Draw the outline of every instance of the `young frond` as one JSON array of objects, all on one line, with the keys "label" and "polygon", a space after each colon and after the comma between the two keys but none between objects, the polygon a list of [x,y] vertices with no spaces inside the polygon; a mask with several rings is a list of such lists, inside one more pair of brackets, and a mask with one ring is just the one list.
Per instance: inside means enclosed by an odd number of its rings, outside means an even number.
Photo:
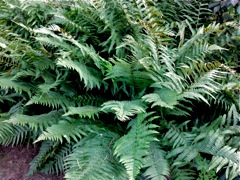
[{"label": "young frond", "polygon": [[151,142],[155,141],[154,134],[158,133],[158,132],[154,130],[157,126],[153,124],[149,124],[147,120],[149,114],[145,115],[143,114],[139,114],[136,119],[135,119],[130,122],[131,126],[131,128],[129,132],[118,140],[116,142],[114,146],[114,154],[118,157],[120,158],[120,162],[124,165],[127,171],[128,175],[131,180],[135,179],[138,174],[139,174],[140,170],[144,165],[144,161],[143,157],[145,157],[150,154],[149,153],[150,143]]},{"label": "young frond", "polygon": [[116,114],[117,118],[121,121],[125,121],[130,119],[130,117],[140,113],[144,113],[145,111],[145,105],[139,100],[136,100],[132,101],[108,101],[102,104],[102,106],[101,111],[106,112],[112,112]]},{"label": "young frond", "polygon": [[122,180],[127,179],[126,172],[124,168],[113,155],[113,143],[120,137],[116,134],[109,131],[107,132],[100,132],[96,133],[88,135],[90,136],[85,137],[73,147],[73,152],[67,158],[65,162],[66,173],[65,176],[66,179],[71,179],[78,180],[82,179],[101,180],[108,180],[117,179]]}]

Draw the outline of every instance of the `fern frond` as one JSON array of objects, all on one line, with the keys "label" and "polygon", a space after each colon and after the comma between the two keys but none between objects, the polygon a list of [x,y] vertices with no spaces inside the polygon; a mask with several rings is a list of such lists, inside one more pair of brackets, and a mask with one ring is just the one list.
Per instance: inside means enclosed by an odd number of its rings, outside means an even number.
[{"label": "fern frond", "polygon": [[30,163],[29,165],[30,165],[27,175],[28,176],[29,176],[35,173],[44,161],[46,161],[46,156],[48,152],[50,152],[54,145],[54,142],[52,141],[43,141],[41,145],[40,149],[38,153]]},{"label": "fern frond", "polygon": [[31,133],[30,134],[30,129],[26,126],[11,125],[11,124],[5,122],[1,122],[0,120],[0,144],[7,146],[12,145],[17,145],[21,144],[26,141],[29,140],[28,137]]},{"label": "fern frond", "polygon": [[186,146],[190,145],[196,136],[196,134],[192,133],[185,132],[183,131],[184,127],[185,126],[190,122],[188,121],[187,121],[183,123],[177,126],[176,126],[173,124],[172,124],[167,132],[164,137],[165,138],[171,143],[172,143],[174,149],[175,148],[183,145]]},{"label": "fern frond", "polygon": [[155,142],[151,142],[153,143],[150,143],[149,154],[143,159],[145,160],[143,168],[146,168],[146,172],[145,170],[144,175],[147,179],[158,180],[167,180],[170,175],[170,168],[168,162],[165,157],[166,156],[166,152],[160,149],[159,144]]},{"label": "fern frond", "polygon": [[174,107],[174,106],[178,104],[177,99],[178,101],[178,96],[177,92],[170,89],[165,88],[161,88],[163,89],[157,90],[156,89],[155,93],[148,94],[143,96],[142,99],[147,102],[152,103],[153,103],[151,107],[158,106],[173,109]]},{"label": "fern frond", "polygon": [[30,116],[21,114],[17,114],[11,117],[10,118],[10,119],[5,121],[6,123],[10,123],[16,125],[20,125],[24,126],[25,125],[30,125],[28,126],[36,131],[39,129],[42,131],[46,128],[58,122],[60,119],[63,113],[62,111],[52,111],[46,114],[42,114],[40,115]]},{"label": "fern frond", "polygon": [[78,114],[80,118],[84,118],[87,117],[93,119],[95,118],[95,114],[98,118],[99,116],[100,108],[93,106],[84,106],[80,107],[69,107],[68,109],[69,111],[62,116],[67,116],[71,115]]},{"label": "fern frond", "polygon": [[74,146],[73,151],[67,158],[65,163],[66,171],[65,178],[70,179],[78,180],[79,179],[106,180],[119,179],[125,179],[127,178],[126,174],[126,170],[124,168],[117,160],[113,155],[113,143],[120,137],[116,134],[109,131],[107,132],[100,132],[96,134],[92,134],[84,138]]},{"label": "fern frond", "polygon": [[146,114],[148,115],[139,114],[137,118],[131,121],[131,128],[129,132],[124,136],[117,140],[114,146],[114,154],[118,157],[120,158],[120,162],[123,163],[127,171],[129,178],[132,180],[139,174],[141,168],[144,166],[144,162],[143,157],[148,155],[149,154],[150,142],[152,142],[155,140],[154,135],[158,132],[153,129],[157,127],[157,126],[153,124],[147,124],[146,117],[147,119],[149,114]]},{"label": "fern frond", "polygon": [[196,171],[190,169],[184,168],[177,168],[175,167],[172,172],[171,175],[172,173],[172,179],[177,180],[195,180],[197,179],[197,175]]},{"label": "fern frond", "polygon": [[183,7],[180,12],[179,14],[183,15],[179,17],[186,19],[192,24],[196,27],[199,27],[203,25],[207,21],[206,19],[211,15],[211,11],[208,7],[208,3],[201,1],[193,0],[193,1],[185,3],[182,3]]},{"label": "fern frond", "polygon": [[42,94],[38,94],[32,97],[26,104],[27,105],[38,104],[55,108],[62,107],[64,109],[66,109],[67,106],[70,106],[74,104],[66,97],[58,93],[53,91],[49,91],[49,92]]},{"label": "fern frond", "polygon": [[107,74],[105,79],[112,79],[115,81],[123,82],[136,87],[140,89],[143,89],[143,87],[149,86],[151,83],[152,82],[148,72],[145,71],[143,66],[137,61],[133,61],[135,60],[131,59],[132,62],[128,61],[124,59],[115,59],[117,60],[112,60],[114,64],[109,70]]},{"label": "fern frond", "polygon": [[85,93],[87,94],[80,95],[74,98],[74,103],[75,101],[77,105],[80,106],[89,106],[87,105],[99,106],[108,100],[105,98],[101,95],[102,96],[97,95],[93,94],[95,95],[89,93]]},{"label": "fern frond", "polygon": [[85,120],[68,120],[64,119],[66,120],[62,120],[57,124],[55,124],[49,127],[39,136],[35,142],[46,140],[59,141],[62,143],[65,138],[69,144],[73,139],[76,142],[84,136],[88,135],[86,134],[93,131],[94,131],[94,129],[93,125],[87,124],[86,124]]},{"label": "fern frond", "polygon": [[88,67],[83,63],[79,61],[74,61],[68,56],[70,55],[65,53],[64,54],[65,55],[58,59],[57,65],[62,66],[66,68],[72,69],[77,71],[79,73],[80,79],[84,81],[85,86],[90,89],[96,87],[100,88],[100,84],[101,84],[100,78],[92,73],[89,67]]},{"label": "fern frond", "polygon": [[[209,104],[208,100],[206,99],[206,95],[210,96],[210,97],[214,98],[214,94],[219,91],[219,88],[220,84],[214,79],[218,79],[223,78],[226,73],[225,72],[220,70],[221,63],[217,62],[210,63],[206,63],[206,64],[201,62],[199,63],[193,62],[194,69],[196,69],[194,73],[191,68],[185,67],[187,68],[182,68],[183,72],[190,83],[189,85],[187,84],[185,89],[183,91],[179,98],[180,100],[193,99],[199,100]],[[194,81],[191,80],[193,77]]]},{"label": "fern frond", "polygon": [[179,146],[181,147],[176,148],[169,153],[167,157],[176,157],[174,165],[178,165],[180,164],[184,165],[191,161],[195,158],[201,153],[205,153],[210,155],[213,157],[209,165],[208,171],[214,169],[218,172],[219,171],[226,166],[227,166],[227,175],[226,173],[227,178],[232,177],[230,178],[235,177],[240,173],[239,162],[240,162],[239,153],[236,148],[228,147],[230,146],[225,145],[224,138],[223,134],[220,134],[219,131],[212,131],[208,132],[203,132],[197,137],[196,138],[198,142],[192,143],[189,145]]},{"label": "fern frond", "polygon": [[130,116],[133,116],[140,113],[145,112],[145,105],[139,100],[136,100],[132,101],[108,101],[102,104],[102,106],[101,111],[106,112],[112,112],[116,114],[117,118],[121,121],[125,121],[130,119]]},{"label": "fern frond", "polygon": [[53,147],[45,156],[45,157],[41,159],[46,161],[44,162],[43,160],[42,165],[44,166],[40,166],[39,172],[46,174],[60,174],[64,173],[64,163],[66,158],[72,151],[72,149],[73,143],[68,144],[68,143],[62,145],[57,143],[55,143]]},{"label": "fern frond", "polygon": [[28,85],[23,82],[22,83],[20,82],[13,81],[11,77],[5,77],[1,76],[0,79],[0,87],[3,89],[13,89],[17,92],[22,93],[23,91],[29,93],[30,93],[31,88],[32,87]]},{"label": "fern frond", "polygon": [[5,89],[0,89],[0,103],[3,103],[5,101],[11,102],[15,102],[14,97],[18,97],[21,96],[17,93],[9,93],[9,90]]},{"label": "fern frond", "polygon": [[90,30],[87,28],[83,26],[79,23],[74,22],[74,21],[67,17],[63,14],[58,12],[59,13],[54,13],[54,19],[51,20],[51,24],[58,24],[65,25],[69,30],[70,28],[72,32],[73,31],[77,33],[83,32],[86,33],[90,33]]}]

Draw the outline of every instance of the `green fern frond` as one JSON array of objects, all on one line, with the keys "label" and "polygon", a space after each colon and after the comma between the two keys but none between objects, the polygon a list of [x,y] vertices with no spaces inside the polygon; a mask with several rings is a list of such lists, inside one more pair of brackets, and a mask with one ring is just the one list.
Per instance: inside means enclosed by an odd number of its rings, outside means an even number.
[{"label": "green fern frond", "polygon": [[0,120],[0,144],[3,145],[7,146],[12,145],[17,145],[21,144],[26,141],[29,140],[28,137],[29,136],[31,135],[30,130],[27,126],[22,126],[14,125],[8,124],[10,123],[2,122]]},{"label": "green fern frond", "polygon": [[110,67],[107,74],[105,79],[111,79],[118,82],[126,83],[130,85],[134,86],[140,89],[143,89],[143,87],[149,86],[151,83],[152,82],[148,72],[145,71],[143,66],[137,61],[134,61],[132,58],[131,61],[130,61],[123,59],[115,59],[117,60],[112,60],[114,64],[114,65]]},{"label": "green fern frond", "polygon": [[[226,73],[225,72],[220,70],[221,63],[217,62],[209,63],[205,64],[201,62],[199,63],[193,62],[194,70],[196,68],[195,73],[190,67],[182,68],[184,75],[190,82],[189,86],[187,83],[186,88],[187,89],[184,89],[182,93],[179,97],[180,100],[193,99],[199,100],[209,104],[208,99],[207,101],[206,96],[210,96],[210,97],[214,98],[214,94],[219,91],[219,88],[220,84],[214,79],[219,79],[223,78]],[[194,81],[191,80],[193,77]]]},{"label": "green fern frond", "polygon": [[153,143],[150,143],[149,154],[143,159],[145,160],[143,168],[146,168],[146,172],[145,170],[144,175],[147,179],[158,180],[167,180],[170,175],[170,168],[168,162],[165,157],[166,156],[166,152],[160,149],[159,144],[155,142],[151,142]]},{"label": "green fern frond", "polygon": [[139,114],[137,118],[131,121],[131,128],[129,132],[124,136],[117,140],[114,146],[114,154],[118,157],[120,158],[120,162],[124,165],[127,171],[128,175],[131,180],[135,179],[138,174],[139,174],[140,170],[144,165],[144,162],[143,157],[148,155],[149,154],[150,142],[151,142],[155,141],[154,134],[158,133],[158,132],[154,130],[157,126],[153,124],[146,124],[148,123],[146,119],[146,117],[147,119],[149,114],[145,115],[141,114]]},{"label": "green fern frond", "polygon": [[73,120],[68,120],[64,119],[66,120],[62,120],[57,124],[55,124],[49,127],[39,136],[35,142],[37,142],[45,140],[60,141],[62,144],[64,139],[66,139],[69,144],[73,139],[76,142],[78,142],[82,137],[87,135],[87,133],[92,132],[93,132],[96,127],[92,126],[94,125],[86,124],[85,120],[79,120],[71,119]]},{"label": "green fern frond", "polygon": [[199,27],[203,25],[207,21],[207,17],[211,15],[211,11],[208,7],[208,3],[200,1],[194,0],[193,1],[184,3],[182,3],[183,7],[180,12],[180,14],[183,15],[179,17],[186,19],[192,24],[196,27]]},{"label": "green fern frond", "polygon": [[21,96],[17,93],[8,93],[10,92],[6,89],[0,89],[0,103],[3,103],[5,101],[11,102],[15,102],[14,98],[17,97]]},{"label": "green fern frond", "polygon": [[28,85],[23,82],[22,83],[20,82],[13,81],[11,77],[7,77],[1,76],[0,79],[0,87],[3,89],[13,89],[17,92],[22,93],[23,91],[29,93],[30,93],[31,88],[32,87]]},{"label": "green fern frond", "polygon": [[78,33],[82,32],[86,33],[90,33],[90,30],[87,28],[81,25],[79,24],[81,23],[77,23],[73,21],[67,17],[65,15],[58,12],[59,13],[54,13],[54,19],[53,19],[49,22],[52,24],[58,24],[65,25],[68,29],[72,29],[70,30]]},{"label": "green fern frond", "polygon": [[93,119],[95,119],[95,116],[99,117],[100,108],[93,106],[84,106],[80,107],[68,107],[68,109],[69,111],[62,116],[66,116],[78,114],[80,118],[84,118],[87,117]]},{"label": "green fern frond", "polygon": [[197,175],[196,171],[192,170],[188,168],[189,169],[185,168],[177,168],[175,167],[172,172],[171,175],[172,173],[172,179],[177,180],[195,180],[197,179]]},{"label": "green fern frond", "polygon": [[62,107],[63,109],[67,109],[65,108],[74,104],[66,97],[58,93],[53,91],[49,91],[48,93],[40,94],[38,94],[32,97],[26,104],[27,105],[38,104],[55,108]]},{"label": "green fern frond", "polygon": [[47,153],[43,159],[43,161],[45,157],[46,158],[46,162],[42,162],[42,165],[44,166],[40,166],[39,172],[46,174],[60,174],[64,173],[64,163],[66,158],[72,151],[72,149],[73,143],[60,145],[57,142],[56,145],[54,144],[53,148]]},{"label": "green fern frond", "polygon": [[173,109],[175,105],[179,104],[178,103],[177,101],[178,99],[178,95],[176,91],[170,89],[164,88],[163,88],[159,90],[154,91],[156,92],[154,93],[148,94],[143,96],[142,99],[147,102],[152,103],[153,103],[151,107],[158,106]]},{"label": "green fern frond", "polygon": [[184,127],[190,122],[188,121],[187,121],[183,123],[177,126],[176,126],[173,124],[172,124],[167,132],[164,137],[165,138],[171,143],[172,143],[173,147],[174,148],[179,147],[183,145],[186,146],[190,145],[196,136],[194,133],[190,133],[186,132],[183,131]]},{"label": "green fern frond", "polygon": [[79,73],[80,79],[84,81],[85,86],[90,89],[91,89],[95,87],[101,88],[100,87],[101,82],[99,77],[95,75],[91,72],[90,67],[88,67],[83,63],[79,61],[75,61],[71,60],[71,59],[68,53],[64,53],[64,54],[65,55],[58,59],[57,65],[62,66],[66,68],[72,69],[77,71]]},{"label": "green fern frond", "polygon": [[145,112],[145,105],[139,100],[136,100],[132,101],[108,101],[102,104],[102,106],[101,111],[106,112],[112,112],[116,114],[117,118],[121,121],[125,121],[130,119],[130,116],[133,116],[137,114]]},{"label": "green fern frond", "polygon": [[99,132],[96,134],[91,134],[83,139],[75,145],[73,149],[73,153],[72,153],[67,157],[65,165],[66,170],[65,179],[71,179],[78,180],[82,179],[103,180],[122,179],[122,180],[127,178],[126,174],[126,170],[124,168],[117,160],[113,155],[113,143],[120,137],[116,134],[109,131],[107,132]]},{"label": "green fern frond", "polygon": [[24,126],[25,125],[30,125],[28,126],[36,131],[39,129],[42,131],[46,128],[58,122],[60,119],[63,113],[62,111],[52,111],[46,114],[42,114],[40,115],[30,116],[21,114],[17,114],[11,117],[10,118],[10,119],[5,121],[6,123],[10,123],[16,125],[20,125]]},{"label": "green fern frond", "polygon": [[42,163],[47,160],[46,155],[51,151],[52,147],[53,149],[54,143],[53,141],[43,141],[41,145],[40,149],[38,153],[30,163],[30,166],[28,171],[27,176],[29,176],[35,173],[36,171],[37,173],[38,168],[41,167]]},{"label": "green fern frond", "polygon": [[233,148],[229,146],[225,145],[224,138],[223,134],[222,134],[218,131],[212,132],[214,131],[211,131],[207,132],[203,132],[195,139],[198,139],[197,142],[192,143],[186,146],[187,145],[179,146],[180,147],[174,149],[169,153],[167,157],[178,157],[175,160],[174,165],[180,165],[184,166],[185,165],[189,162],[196,158],[199,154],[204,153],[211,155],[213,157],[209,165],[208,171],[214,169],[218,172],[219,171],[226,166],[227,166],[227,175],[226,173],[227,178],[231,177],[235,177],[240,173],[239,164],[240,160],[239,157],[239,153],[236,148]]},{"label": "green fern frond", "polygon": [[93,94],[95,95],[89,93],[85,93],[87,94],[80,95],[74,98],[73,99],[75,103],[79,106],[89,106],[87,105],[99,106],[103,104],[103,103],[107,101],[107,99],[101,95],[102,96],[97,95]]}]

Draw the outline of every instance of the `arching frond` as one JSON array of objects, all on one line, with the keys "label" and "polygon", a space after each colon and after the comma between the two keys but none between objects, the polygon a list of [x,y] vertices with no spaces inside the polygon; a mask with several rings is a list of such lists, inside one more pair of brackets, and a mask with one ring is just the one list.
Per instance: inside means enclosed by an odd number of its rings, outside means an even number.
[{"label": "arching frond", "polygon": [[10,123],[16,125],[14,124],[21,125],[29,125],[29,127],[37,131],[39,129],[42,131],[46,128],[56,123],[60,120],[61,116],[64,113],[61,111],[52,111],[46,114],[42,114],[40,115],[30,116],[21,114],[17,114],[11,117],[10,118],[10,119],[5,121],[6,123]]},{"label": "arching frond", "polygon": [[58,59],[57,65],[62,66],[66,68],[72,69],[77,71],[79,74],[81,80],[83,80],[86,87],[91,89],[95,87],[101,88],[100,87],[100,79],[95,75],[91,72],[90,68],[89,68],[83,63],[79,61],[75,61],[71,60],[70,55],[65,53],[63,57]]},{"label": "arching frond", "polygon": [[77,119],[68,120],[64,119],[66,120],[62,120],[57,124],[55,124],[49,127],[39,136],[35,142],[46,140],[59,141],[62,143],[64,139],[68,141],[69,143],[72,141],[79,142],[77,141],[88,134],[86,133],[92,132],[97,128],[90,124],[85,122],[85,120],[79,120],[81,119],[75,120]]},{"label": "arching frond", "polygon": [[55,108],[62,107],[64,109],[68,106],[72,105],[73,103],[66,97],[58,93],[53,91],[49,91],[49,92],[41,94],[38,94],[32,97],[26,104],[27,105],[38,104]]}]

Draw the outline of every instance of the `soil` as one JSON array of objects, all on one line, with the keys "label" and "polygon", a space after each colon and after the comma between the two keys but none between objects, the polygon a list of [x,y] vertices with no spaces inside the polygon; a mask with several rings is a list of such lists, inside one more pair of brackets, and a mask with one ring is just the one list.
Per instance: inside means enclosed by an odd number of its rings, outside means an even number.
[{"label": "soil", "polygon": [[38,152],[38,148],[34,147],[1,147],[0,145],[0,180],[63,180],[63,176],[40,174],[42,173],[35,174],[31,176],[27,177],[26,176],[27,173],[29,168],[29,164],[34,157],[37,153]]}]

